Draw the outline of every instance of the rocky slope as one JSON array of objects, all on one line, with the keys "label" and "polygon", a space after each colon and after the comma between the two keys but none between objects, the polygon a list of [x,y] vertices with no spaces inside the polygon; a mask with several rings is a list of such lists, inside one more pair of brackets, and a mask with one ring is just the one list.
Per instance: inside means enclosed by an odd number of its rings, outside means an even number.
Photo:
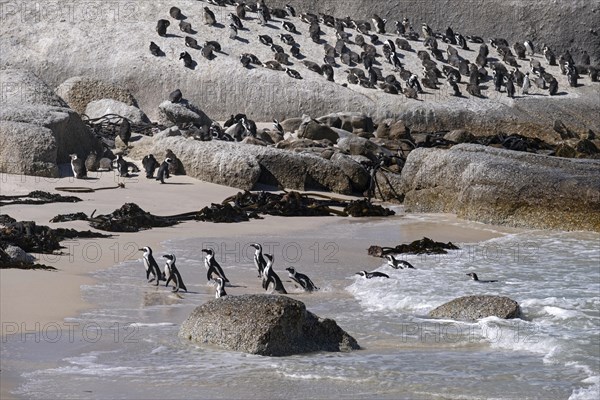
[{"label": "rocky slope", "polygon": [[[484,99],[467,95],[464,80],[460,85],[464,98],[452,97],[448,85],[442,84],[438,90],[428,89],[419,101],[355,85],[345,87],[347,66],[337,60],[334,82],[329,82],[322,76],[307,69],[301,62],[305,60],[323,63],[323,44],[314,44],[308,36],[308,25],[295,18],[289,18],[301,33],[293,36],[299,44],[304,60],[290,59],[292,68],[299,71],[304,79],[294,80],[281,71],[268,70],[258,66],[248,69],[242,68],[238,56],[249,51],[265,62],[273,58],[272,50],[258,42],[258,34],[268,34],[279,44],[278,34],[284,32],[279,19],[264,27],[259,25],[255,13],[250,13],[236,39],[228,39],[226,17],[234,8],[211,6],[219,24],[211,27],[203,24],[202,8],[208,4],[198,1],[175,0],[146,2],[116,3],[85,10],[75,5],[69,14],[59,13],[21,23],[23,15],[17,11],[7,14],[7,22],[0,27],[2,60],[4,64],[30,68],[50,84],[56,86],[77,75],[89,76],[124,86],[138,99],[140,108],[156,121],[158,105],[177,87],[214,120],[224,120],[231,114],[242,112],[258,122],[299,116],[305,113],[314,117],[334,111],[360,111],[371,115],[376,122],[385,118],[403,119],[414,131],[430,131],[463,128],[482,133],[524,133],[536,136],[555,136],[551,128],[555,119],[559,119],[576,132],[600,131],[600,121],[592,116],[598,111],[597,86],[584,77],[579,88],[570,88],[557,66],[547,69],[558,79],[560,96],[549,97],[546,90],[531,89],[535,95],[508,99],[505,93],[496,93],[490,82],[482,85]],[[560,15],[567,19],[576,18],[562,11],[573,10],[585,15],[574,24],[564,20],[560,29],[584,30],[595,6],[584,4],[557,5],[549,11],[527,14],[520,2],[503,5],[498,2],[418,2],[402,3],[386,1],[356,2],[295,2],[298,11],[324,11],[340,16],[367,17],[374,11],[391,20],[413,15],[412,22],[418,32],[422,21],[428,21],[435,30],[443,30],[449,24],[464,33],[488,37],[505,36],[512,44],[519,32],[518,26],[530,29],[540,22],[533,40],[546,38],[569,43],[573,35],[561,35],[552,22]],[[201,46],[208,40],[217,40],[223,48],[212,61],[203,58],[200,51],[184,46],[184,36],[195,38]],[[175,20],[167,14],[171,6],[179,6],[197,32],[189,35],[180,31]],[[416,52],[401,53],[404,68],[420,74],[422,68]],[[169,37],[159,37],[155,31],[156,21],[161,18],[170,20]],[[197,64],[193,70],[184,67],[177,57],[187,50]],[[334,29],[321,24],[324,39],[331,45],[336,45]],[[479,44],[470,44],[472,51],[458,51],[462,57],[474,62]],[[148,49],[151,40],[159,45],[165,54],[162,58],[151,55]],[[357,32],[348,30],[351,35],[348,48],[360,54],[361,49],[353,43]],[[392,73],[389,63],[378,57],[384,75]],[[409,42],[415,51],[424,49],[422,40]],[[396,35],[380,35],[380,43],[376,45],[378,53],[382,53],[381,42]],[[535,1],[530,7],[542,11],[542,1]],[[529,60],[519,61],[522,70],[529,69]],[[574,42],[575,47],[586,47],[588,42]],[[533,57],[546,65],[545,59],[539,54]],[[514,15],[520,23],[508,23]],[[498,55],[491,49],[490,57],[498,59]],[[283,2],[266,2],[273,7]],[[12,29],[18,23],[20,30]]]}]

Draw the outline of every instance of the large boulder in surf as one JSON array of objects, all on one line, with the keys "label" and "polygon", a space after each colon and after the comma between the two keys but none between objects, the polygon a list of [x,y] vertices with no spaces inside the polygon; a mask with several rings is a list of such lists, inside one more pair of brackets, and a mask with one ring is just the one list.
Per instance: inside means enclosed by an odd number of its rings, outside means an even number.
[{"label": "large boulder in surf", "polygon": [[600,160],[578,159],[568,159],[501,149],[472,144],[459,144],[447,150],[418,148],[410,153],[401,174],[402,187],[398,191],[404,193],[406,210],[412,212],[444,212],[455,213],[462,218],[488,223],[531,228],[600,231]]},{"label": "large boulder in surf", "polygon": [[240,296],[228,296],[211,300],[196,308],[180,328],[179,336],[198,344],[214,345],[225,349],[267,356],[284,356],[319,351],[337,352],[355,350],[360,348],[355,339],[338,326],[334,320],[321,318],[306,310],[304,303],[285,296],[271,295],[242,295]]},{"label": "large boulder in surf", "polygon": [[493,316],[504,319],[520,318],[521,312],[520,307],[517,302],[507,297],[502,296],[480,295],[478,296],[466,296],[455,299],[436,308],[429,313],[429,317],[469,321],[474,321],[483,318]]}]

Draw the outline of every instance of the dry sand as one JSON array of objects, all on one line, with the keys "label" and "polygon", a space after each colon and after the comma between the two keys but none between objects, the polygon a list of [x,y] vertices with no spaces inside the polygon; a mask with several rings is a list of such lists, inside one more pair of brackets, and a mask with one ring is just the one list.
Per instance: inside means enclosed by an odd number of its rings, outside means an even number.
[{"label": "dry sand", "polygon": [[[250,235],[265,231],[291,237],[300,230],[315,230],[324,224],[342,221],[340,217],[310,218],[267,217],[263,220],[234,224],[217,224],[191,221],[168,228],[153,229],[136,233],[122,233],[106,239],[91,239],[63,242],[65,254],[60,256],[38,255],[38,262],[56,267],[59,271],[0,270],[0,318],[3,326],[2,335],[11,333],[14,328],[39,329],[49,323],[61,323],[66,317],[73,316],[91,306],[82,300],[80,286],[93,283],[92,272],[108,268],[123,261],[140,259],[139,247],[152,246],[157,254],[162,250],[161,242],[170,239],[196,237],[221,237]],[[89,173],[91,180],[76,180],[71,177],[53,179],[4,174],[0,175],[0,195],[26,194],[33,190],[43,190],[53,192],[55,187],[87,187],[96,188],[114,186],[121,181],[125,183],[125,188],[77,194],[84,202],[59,204],[3,206],[1,212],[19,220],[32,220],[39,224],[55,227],[59,226],[85,230],[91,229],[86,222],[78,221],[56,224],[47,222],[55,215],[82,211],[89,215],[96,209],[96,214],[110,213],[127,202],[134,202],[147,211],[157,215],[169,215],[198,210],[213,202],[220,202],[226,197],[239,192],[235,189],[203,182],[184,176],[174,176],[163,185],[142,176],[133,178],[119,178],[113,172]],[[429,235],[437,240],[461,242],[476,242],[500,235],[489,227],[479,224],[455,226],[456,220],[453,216],[441,215],[426,221],[417,221],[402,232],[402,237],[412,241]],[[3,370],[1,376],[1,399],[9,398],[19,371]]]}]

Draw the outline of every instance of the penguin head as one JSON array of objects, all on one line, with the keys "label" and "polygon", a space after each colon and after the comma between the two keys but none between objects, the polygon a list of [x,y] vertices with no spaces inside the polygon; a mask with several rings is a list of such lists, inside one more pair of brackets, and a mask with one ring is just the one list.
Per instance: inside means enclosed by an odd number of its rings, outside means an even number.
[{"label": "penguin head", "polygon": [[212,249],[208,248],[206,249],[202,249],[202,253],[203,252],[207,253],[207,255],[214,255],[214,251]]},{"label": "penguin head", "polygon": [[367,273],[365,272],[367,271],[360,271],[356,273],[355,274],[355,275],[359,275],[365,277]]},{"label": "penguin head", "polygon": [[166,262],[173,262],[175,261],[175,257],[174,254],[165,254],[167,255],[163,255],[162,257],[167,259],[168,261]]},{"label": "penguin head", "polygon": [[77,154],[71,154],[69,155],[71,159],[72,160],[77,160],[78,158]]},{"label": "penguin head", "polygon": [[257,250],[262,250],[262,246],[261,245],[257,243],[254,243],[249,245]]},{"label": "penguin head", "polygon": [[478,279],[478,277],[476,273],[472,272],[467,274],[466,275],[470,277],[474,280],[477,281]]},{"label": "penguin head", "polygon": [[290,267],[286,268],[286,270],[287,271],[291,274],[293,274],[291,275],[295,274],[295,268],[293,267]]},{"label": "penguin head", "polygon": [[268,253],[265,253],[264,256],[267,260],[272,262],[273,260],[273,255]]},{"label": "penguin head", "polygon": [[165,162],[168,164],[172,163],[172,159],[171,158],[167,158],[166,157]]},{"label": "penguin head", "polygon": [[147,247],[143,247],[137,250],[150,253],[152,253],[152,249],[151,251],[150,247],[149,247],[145,246]]}]

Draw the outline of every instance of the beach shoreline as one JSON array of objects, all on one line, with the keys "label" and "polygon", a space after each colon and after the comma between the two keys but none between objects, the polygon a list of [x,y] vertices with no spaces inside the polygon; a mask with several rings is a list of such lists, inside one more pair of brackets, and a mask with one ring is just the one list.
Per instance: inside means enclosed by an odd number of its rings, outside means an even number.
[{"label": "beach shoreline", "polygon": [[[110,268],[123,262],[141,259],[141,254],[137,249],[144,246],[151,246],[157,254],[165,250],[162,244],[166,241],[187,238],[225,238],[238,237],[245,240],[260,232],[281,235],[282,240],[293,239],[295,233],[316,230],[325,224],[341,222],[354,223],[356,219],[346,219],[338,217],[267,217],[262,220],[231,224],[219,224],[191,221],[165,228],[159,228],[133,233],[119,233],[110,238],[74,240],[63,242],[65,254],[60,256],[37,254],[38,262],[55,267],[57,271],[0,270],[0,313],[3,327],[1,336],[38,331],[47,332],[62,326],[65,320],[95,306],[84,301],[81,294],[81,285],[94,285],[93,273]],[[69,227],[79,230],[90,230],[86,221],[76,221],[58,224],[47,223],[55,215],[82,211],[89,215],[96,209],[96,215],[111,212],[127,202],[134,202],[146,211],[158,215],[170,215],[197,210],[212,203],[219,203],[225,198],[239,192],[238,189],[202,182],[186,176],[174,176],[164,186],[142,177],[121,178],[111,173],[98,173],[97,179],[85,181],[71,178],[51,179],[18,175],[3,174],[0,183],[0,195],[26,194],[33,190],[55,192],[54,187],[83,186],[95,188],[112,186],[121,181],[125,183],[125,188],[75,194],[84,201],[77,203],[57,203],[42,205],[19,205],[3,207],[2,212],[18,220],[32,220],[41,225]],[[473,229],[453,226],[452,221],[460,221],[451,215],[439,215],[444,223],[417,221],[404,229],[402,235],[414,240],[430,235],[434,240],[460,242],[477,242],[500,236],[501,232],[482,224],[473,223]],[[14,398],[10,392],[18,386],[20,372],[2,368],[2,398]]]}]

